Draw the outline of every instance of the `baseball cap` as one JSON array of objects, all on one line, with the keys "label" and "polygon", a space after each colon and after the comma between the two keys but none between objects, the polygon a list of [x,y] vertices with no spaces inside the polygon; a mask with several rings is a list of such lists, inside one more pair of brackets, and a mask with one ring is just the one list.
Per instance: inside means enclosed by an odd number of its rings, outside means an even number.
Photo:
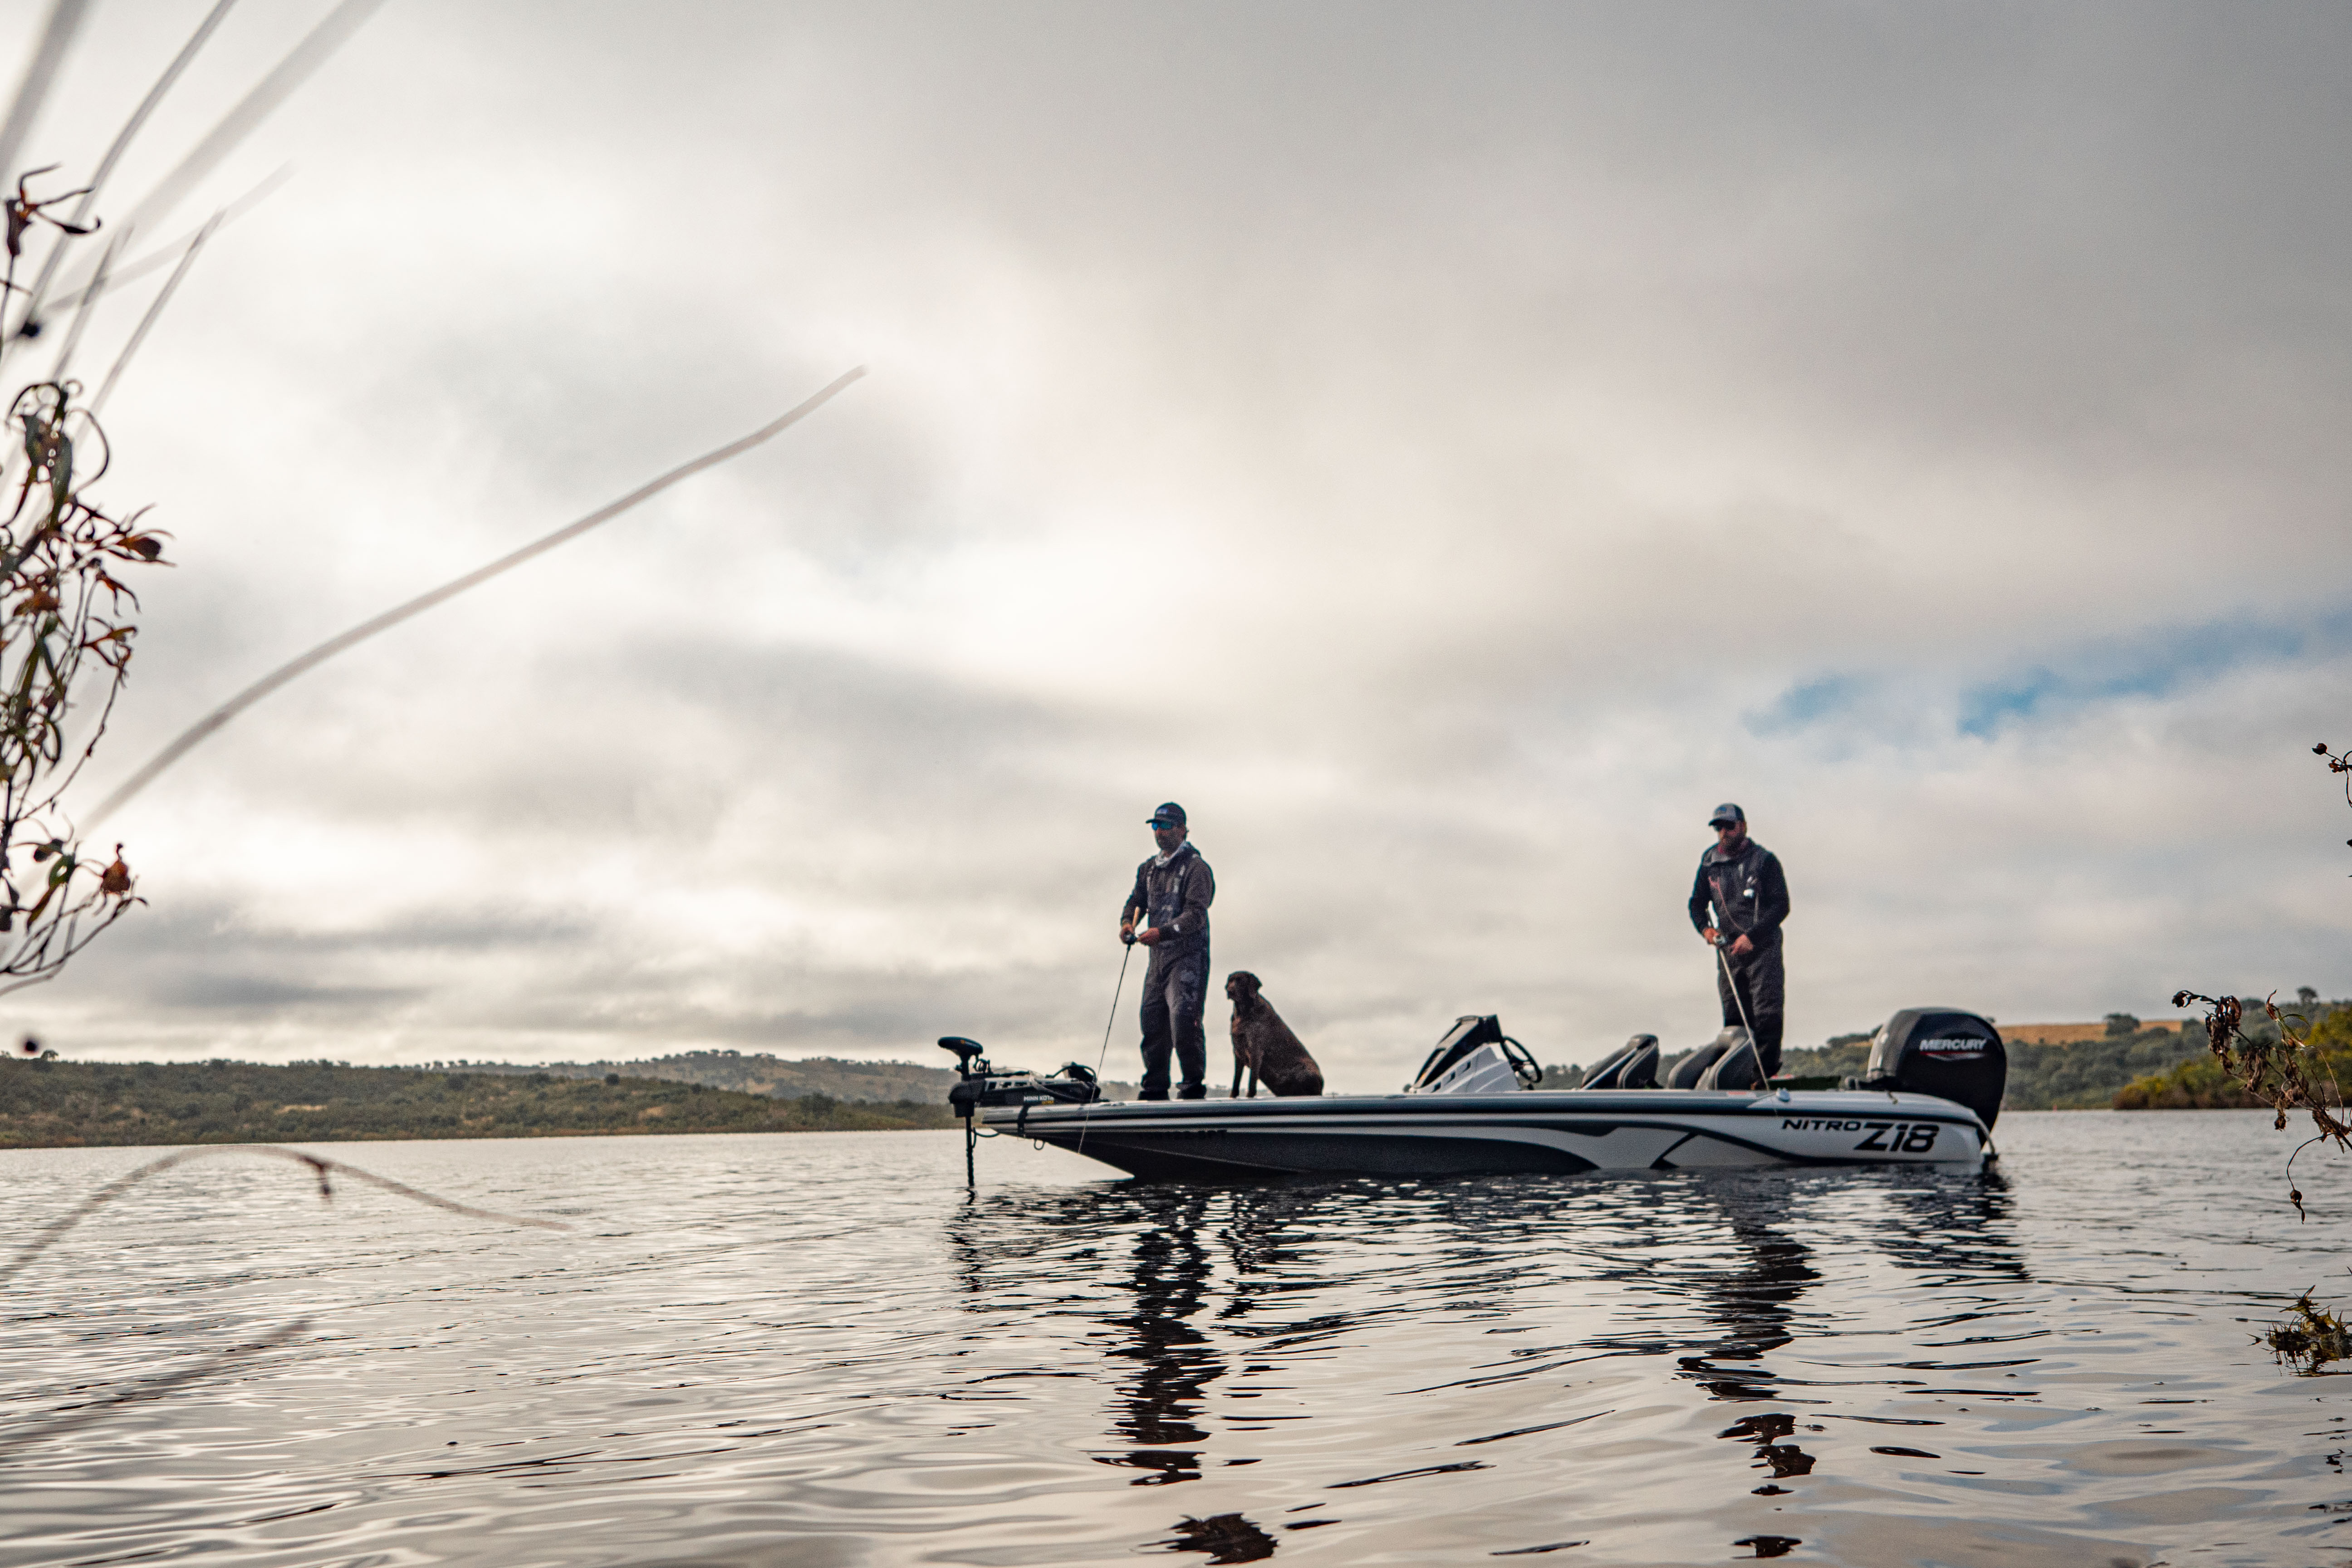
[{"label": "baseball cap", "polygon": [[1709,819],[1709,826],[1718,826],[1729,824],[1745,824],[1746,819],[1741,807],[1738,804],[1725,803],[1716,807]]},{"label": "baseball cap", "polygon": [[1146,825],[1156,827],[1164,826],[1183,826],[1187,825],[1186,815],[1181,805],[1172,802],[1167,802],[1156,808]]}]

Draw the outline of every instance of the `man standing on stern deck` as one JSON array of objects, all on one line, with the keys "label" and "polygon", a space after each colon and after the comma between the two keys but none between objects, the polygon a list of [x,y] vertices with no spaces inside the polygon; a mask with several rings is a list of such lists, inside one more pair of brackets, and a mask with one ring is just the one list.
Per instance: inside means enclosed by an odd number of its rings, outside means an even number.
[{"label": "man standing on stern deck", "polygon": [[1702,855],[1688,907],[1690,918],[1705,942],[1720,949],[1727,964],[1718,960],[1716,975],[1725,1026],[1748,1025],[1765,1077],[1779,1072],[1784,1014],[1784,980],[1780,928],[1790,909],[1784,874],[1776,856],[1748,837],[1745,812],[1735,803],[1717,806],[1709,820],[1718,837],[1717,844]]},{"label": "man standing on stern deck", "polygon": [[1209,908],[1215,892],[1211,867],[1189,841],[1185,812],[1173,801],[1160,806],[1149,820],[1160,853],[1141,863],[1120,918],[1121,942],[1145,944],[1150,951],[1141,1008],[1143,1073],[1139,1098],[1150,1101],[1168,1099],[1171,1046],[1181,1073],[1179,1100],[1204,1098],[1206,1057],[1203,1016],[1210,963]]}]

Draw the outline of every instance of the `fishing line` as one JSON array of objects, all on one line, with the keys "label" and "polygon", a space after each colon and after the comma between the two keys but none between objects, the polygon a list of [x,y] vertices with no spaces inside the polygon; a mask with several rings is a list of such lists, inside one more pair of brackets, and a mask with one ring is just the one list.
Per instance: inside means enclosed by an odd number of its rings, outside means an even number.
[{"label": "fishing line", "polygon": [[[1107,1062],[1108,1045],[1115,1022],[1119,999],[1123,992],[1124,975],[1131,959],[1134,943],[1128,942],[1125,945],[1113,1002],[1107,1022],[1103,1043],[1098,1058],[1097,1071],[1097,1098],[1100,1097],[1101,1074]],[[1080,1131],[1076,1145],[1081,1153],[1094,1100],[1089,1100],[1082,1110]]]}]

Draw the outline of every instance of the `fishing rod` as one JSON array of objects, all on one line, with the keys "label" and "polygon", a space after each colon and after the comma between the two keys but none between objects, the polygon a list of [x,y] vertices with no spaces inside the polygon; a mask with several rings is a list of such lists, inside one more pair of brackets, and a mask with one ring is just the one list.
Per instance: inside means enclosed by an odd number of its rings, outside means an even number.
[{"label": "fishing rod", "polygon": [[[1130,961],[1135,943],[1130,931],[1123,943],[1123,955],[1117,984],[1096,1071],[1097,1084],[1106,1065],[1108,1041],[1115,1024],[1118,1006],[1123,992],[1124,975]],[[1082,1153],[1093,1100],[1089,1100],[1082,1111],[1076,1151]]]},{"label": "fishing rod", "polygon": [[1748,1047],[1756,1059],[1759,1079],[1763,1072],[1763,1066],[1755,1034],[1739,984],[1728,963],[1727,933],[1719,931],[1713,945],[1748,1038]]}]

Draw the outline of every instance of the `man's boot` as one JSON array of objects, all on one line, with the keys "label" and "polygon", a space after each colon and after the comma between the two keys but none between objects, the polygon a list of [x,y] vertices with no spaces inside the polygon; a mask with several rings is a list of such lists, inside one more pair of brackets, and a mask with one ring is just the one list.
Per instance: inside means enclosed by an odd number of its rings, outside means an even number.
[{"label": "man's boot", "polygon": [[1178,1099],[1183,1100],[1200,1100],[1205,1099],[1205,1085],[1202,1083],[1188,1083],[1181,1086],[1178,1092]]}]

